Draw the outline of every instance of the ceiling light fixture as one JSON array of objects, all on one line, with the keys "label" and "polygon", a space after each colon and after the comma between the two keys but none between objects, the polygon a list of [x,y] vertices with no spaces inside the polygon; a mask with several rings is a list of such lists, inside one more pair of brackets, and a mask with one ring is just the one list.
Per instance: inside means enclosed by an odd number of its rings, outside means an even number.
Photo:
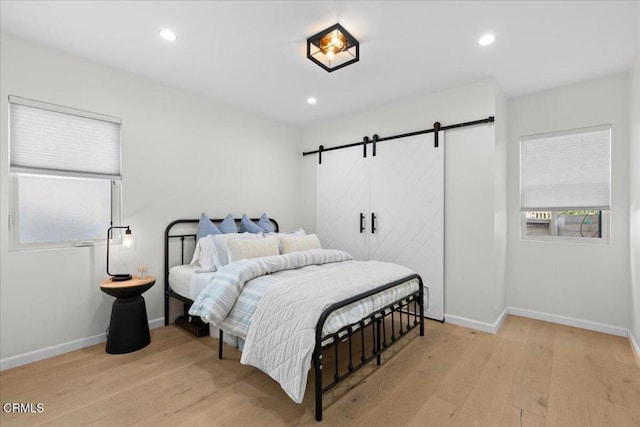
[{"label": "ceiling light fixture", "polygon": [[310,97],[307,99],[307,103],[312,105],[317,103],[317,99],[314,97]]},{"label": "ceiling light fixture", "polygon": [[485,34],[478,40],[478,44],[481,46],[486,46],[492,44],[495,40],[495,36],[492,34]]},{"label": "ceiling light fixture", "polygon": [[172,30],[168,29],[162,29],[159,34],[162,39],[169,41],[174,41],[177,39],[176,35]]},{"label": "ceiling light fixture", "polygon": [[339,69],[356,62],[359,61],[359,42],[347,31],[340,25],[340,24],[336,24],[312,36],[307,39],[307,58],[329,72]]}]

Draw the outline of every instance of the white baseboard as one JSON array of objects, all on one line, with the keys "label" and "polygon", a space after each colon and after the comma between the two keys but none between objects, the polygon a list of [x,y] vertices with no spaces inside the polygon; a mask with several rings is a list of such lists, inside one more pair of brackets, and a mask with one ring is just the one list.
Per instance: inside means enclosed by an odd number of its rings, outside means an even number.
[{"label": "white baseboard", "polygon": [[164,317],[159,318],[155,319],[154,319],[148,322],[149,324],[149,328],[151,329],[155,329],[160,327],[164,327]]},{"label": "white baseboard", "polygon": [[445,314],[445,322],[452,324],[486,332],[493,334],[497,333],[506,318],[509,310],[505,308],[496,321],[492,324],[449,314]]},{"label": "white baseboard", "polygon": [[[35,362],[41,360],[84,348],[94,345],[106,342],[106,333],[96,335],[48,347],[14,356],[8,357],[0,360],[0,371],[2,371]],[[149,328],[153,329],[164,326],[164,317],[149,321]]]},{"label": "white baseboard", "polygon": [[498,332],[508,314],[550,322],[604,333],[629,338],[637,356],[640,360],[640,347],[635,339],[631,334],[630,330],[622,327],[611,325],[580,319],[515,307],[507,307],[493,324],[448,314],[445,314],[445,322],[477,330],[494,334]]},{"label": "white baseboard", "polygon": [[618,336],[627,337],[630,331],[626,328],[580,319],[542,312],[514,307],[508,307],[509,314],[540,320],[547,321],[553,323],[565,325],[614,335]]}]

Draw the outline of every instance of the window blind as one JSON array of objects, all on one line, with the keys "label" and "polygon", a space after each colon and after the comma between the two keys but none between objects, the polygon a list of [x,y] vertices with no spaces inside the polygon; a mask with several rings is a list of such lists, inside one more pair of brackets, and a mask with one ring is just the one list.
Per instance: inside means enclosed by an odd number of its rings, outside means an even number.
[{"label": "window blind", "polygon": [[611,127],[607,125],[561,132],[523,137],[520,141],[520,166],[521,210],[566,210],[580,208],[604,210],[610,209],[610,153]]},{"label": "window blind", "polygon": [[111,117],[12,96],[10,96],[10,168],[12,172],[21,172],[121,179],[121,163],[120,120]]}]

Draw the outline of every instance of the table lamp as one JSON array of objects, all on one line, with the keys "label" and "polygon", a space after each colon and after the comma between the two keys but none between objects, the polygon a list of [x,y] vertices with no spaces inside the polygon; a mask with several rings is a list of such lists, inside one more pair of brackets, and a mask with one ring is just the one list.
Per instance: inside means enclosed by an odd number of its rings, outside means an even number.
[{"label": "table lamp", "polygon": [[125,234],[123,238],[122,243],[125,248],[128,248],[132,246],[132,234],[129,226],[110,226],[107,232],[107,258],[106,265],[107,273],[111,278],[112,281],[124,281],[132,279],[131,274],[111,274],[109,271],[109,250],[111,237],[111,233],[113,229],[126,229]]}]

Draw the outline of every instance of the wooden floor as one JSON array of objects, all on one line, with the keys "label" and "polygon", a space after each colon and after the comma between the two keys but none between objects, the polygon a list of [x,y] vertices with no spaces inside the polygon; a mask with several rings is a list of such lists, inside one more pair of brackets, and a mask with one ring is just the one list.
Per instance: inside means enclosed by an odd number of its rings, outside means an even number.
[{"label": "wooden floor", "polygon": [[[447,324],[427,321],[425,338],[413,331],[398,350],[384,356],[382,367],[367,369],[335,393],[325,397],[323,425],[414,426],[640,426],[640,370],[627,339],[509,315],[497,336]],[[0,413],[0,423],[3,427],[17,425],[56,425],[60,426],[93,425],[115,426],[128,425],[247,425],[314,425],[312,382],[308,386],[304,402],[300,405],[291,401],[274,381],[256,369],[238,364],[239,352],[226,347],[225,360],[217,360],[217,341],[207,337],[196,339],[174,326],[152,330],[152,344],[141,351],[125,355],[107,355],[99,345],[0,373],[0,395],[2,403],[28,403],[45,405],[42,413]]]}]

